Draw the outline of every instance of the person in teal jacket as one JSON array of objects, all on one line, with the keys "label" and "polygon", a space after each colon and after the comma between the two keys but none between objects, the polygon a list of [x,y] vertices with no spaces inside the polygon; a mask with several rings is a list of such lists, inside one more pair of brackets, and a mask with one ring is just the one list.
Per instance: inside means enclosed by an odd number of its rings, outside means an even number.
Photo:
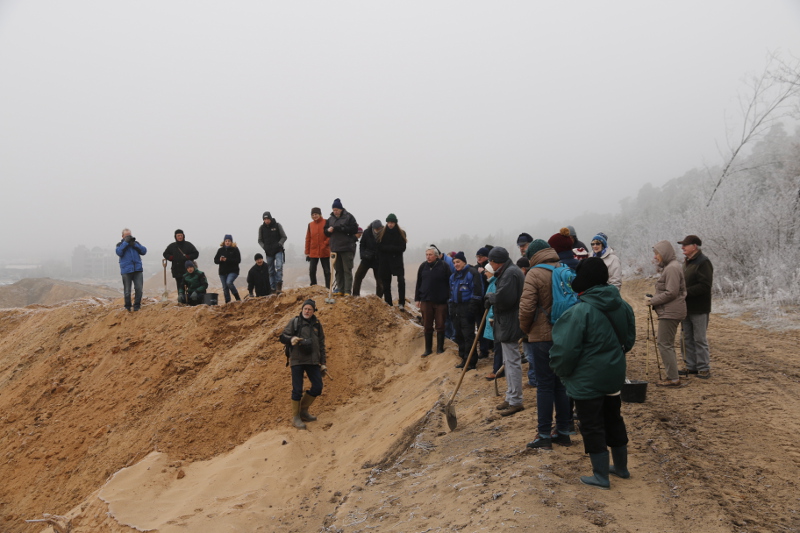
[{"label": "person in teal jacket", "polygon": [[[589,454],[593,470],[593,476],[581,476],[580,480],[585,484],[605,489],[610,488],[609,473],[625,479],[631,477],[627,467],[627,431],[622,417],[620,392],[625,380],[626,370],[625,354],[633,347],[636,337],[634,314],[631,307],[621,297],[617,288],[607,284],[609,278],[608,269],[601,258],[593,257],[580,261],[571,287],[579,294],[579,302],[567,310],[552,327],[553,346],[550,352],[550,366],[566,387],[569,397],[574,399],[583,439],[585,452]],[[614,465],[610,467],[608,447],[610,447]]]}]

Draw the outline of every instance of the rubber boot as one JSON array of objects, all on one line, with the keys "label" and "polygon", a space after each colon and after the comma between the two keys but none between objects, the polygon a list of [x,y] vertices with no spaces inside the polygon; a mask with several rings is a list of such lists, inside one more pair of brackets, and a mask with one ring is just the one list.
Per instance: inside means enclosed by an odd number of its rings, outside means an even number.
[{"label": "rubber boot", "polygon": [[621,478],[626,479],[630,478],[630,473],[627,467],[628,452],[627,445],[624,446],[611,448],[611,455],[614,463],[609,468],[609,473]]},{"label": "rubber boot", "polygon": [[299,429],[306,429],[306,425],[302,420],[300,416],[300,412],[301,406],[300,408],[301,401],[292,400],[293,425]]},{"label": "rubber boot", "polygon": [[420,356],[426,357],[432,353],[433,335],[433,331],[424,333],[425,339],[425,352]]},{"label": "rubber boot", "polygon": [[307,391],[303,396],[300,403],[300,419],[304,422],[316,421],[317,418],[308,413],[308,409],[311,404],[315,401],[316,397],[309,395]]},{"label": "rubber boot", "polygon": [[580,481],[586,485],[595,486],[602,489],[607,490],[610,488],[609,476],[609,453],[607,450],[600,453],[589,453],[593,471],[593,476],[581,476]]},{"label": "rubber boot", "polygon": [[444,353],[445,349],[444,347],[445,337],[445,333],[443,332],[437,332],[437,352],[435,353],[439,354]]},{"label": "rubber boot", "polygon": [[277,283],[276,286],[276,294],[280,295],[281,293],[282,295],[282,283]]}]

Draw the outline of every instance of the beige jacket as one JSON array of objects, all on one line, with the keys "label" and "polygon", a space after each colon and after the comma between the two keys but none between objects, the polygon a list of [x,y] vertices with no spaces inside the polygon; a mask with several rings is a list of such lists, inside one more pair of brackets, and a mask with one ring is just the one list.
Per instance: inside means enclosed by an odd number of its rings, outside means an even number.
[{"label": "beige jacket", "polygon": [[543,342],[552,340],[552,325],[547,317],[553,303],[552,292],[552,272],[547,269],[533,267],[538,264],[559,264],[559,257],[553,248],[546,248],[535,253],[530,260],[531,267],[526,276],[520,303],[519,317],[521,330],[527,335],[529,342]]},{"label": "beige jacket", "polygon": [[656,284],[655,293],[650,303],[660,319],[670,319],[683,320],[687,315],[685,299],[687,294],[683,268],[676,258],[674,249],[670,241],[664,240],[656,244],[653,249],[661,256],[662,262],[658,265],[664,269]]}]

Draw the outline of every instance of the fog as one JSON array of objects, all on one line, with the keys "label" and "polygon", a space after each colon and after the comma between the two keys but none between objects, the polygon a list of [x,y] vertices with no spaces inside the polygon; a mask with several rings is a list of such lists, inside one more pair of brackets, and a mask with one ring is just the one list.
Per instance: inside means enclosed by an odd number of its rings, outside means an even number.
[{"label": "fog", "polygon": [[[558,227],[587,212],[617,213],[620,201],[647,183],[659,185],[696,167],[719,164],[726,137],[740,118],[737,97],[743,75],[763,69],[770,50],[800,56],[800,4],[794,1],[618,2],[198,2],[0,1],[0,242],[0,263],[68,260],[75,245],[114,247],[124,226],[158,256],[179,227],[198,248],[217,246],[225,233],[254,250],[262,212],[268,209],[284,227],[291,245],[301,249],[311,207],[318,206],[327,214],[335,197],[364,225],[393,211],[414,245],[462,235],[509,234],[511,242],[494,242],[512,249],[516,234],[547,218]],[[583,238],[596,228],[576,228]]]}]

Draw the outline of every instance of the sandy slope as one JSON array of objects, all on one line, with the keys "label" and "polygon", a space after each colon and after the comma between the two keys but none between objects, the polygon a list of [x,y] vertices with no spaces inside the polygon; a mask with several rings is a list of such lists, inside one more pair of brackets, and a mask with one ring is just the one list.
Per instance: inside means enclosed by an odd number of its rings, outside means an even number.
[{"label": "sandy slope", "polygon": [[[0,488],[3,531],[42,531],[20,521],[46,512],[69,513],[76,532],[141,530],[176,531],[502,531],[546,529],[557,531],[797,531],[800,527],[797,481],[800,471],[800,453],[795,443],[800,409],[800,364],[796,357],[799,333],[769,333],[714,315],[711,324],[714,376],[709,382],[695,379],[679,391],[650,387],[646,404],[623,404],[630,435],[632,480],[612,480],[611,492],[582,486],[576,478],[590,470],[580,444],[546,453],[525,450],[535,427],[535,389],[525,389],[526,410],[510,418],[497,417],[493,385],[482,378],[489,361],[481,361],[479,373],[469,372],[456,402],[458,429],[450,433],[440,411],[458,377],[452,352],[422,360],[419,327],[373,298],[342,300],[319,311],[330,336],[332,380],[314,408],[321,419],[304,432],[288,427],[288,377],[275,336],[309,293],[322,302],[322,289],[308,289],[222,308],[187,309],[170,304],[149,304],[137,316],[82,302],[53,308],[0,312],[1,479],[12,480]],[[645,363],[645,312],[637,303],[648,282],[626,283],[626,292],[636,307],[640,340],[629,359],[630,377],[657,376],[654,357]]]},{"label": "sandy slope", "polygon": [[121,288],[117,291],[103,287],[47,278],[27,278],[12,284],[0,287],[0,308],[6,308],[23,307],[34,304],[51,305],[79,298],[91,297],[112,298],[121,295]]}]

